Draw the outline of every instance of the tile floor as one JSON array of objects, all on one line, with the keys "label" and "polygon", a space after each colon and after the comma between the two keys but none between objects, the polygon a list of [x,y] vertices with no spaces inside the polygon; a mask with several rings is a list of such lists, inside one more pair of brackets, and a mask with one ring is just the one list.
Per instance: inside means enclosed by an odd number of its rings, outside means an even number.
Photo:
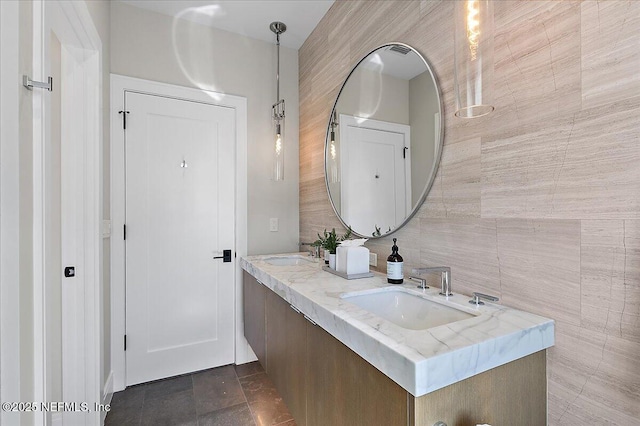
[{"label": "tile floor", "polygon": [[162,426],[296,426],[294,421],[282,399],[258,362],[235,366],[231,365],[129,387],[125,390],[114,394],[111,404],[111,409],[107,416],[105,426],[140,426],[147,425]]}]

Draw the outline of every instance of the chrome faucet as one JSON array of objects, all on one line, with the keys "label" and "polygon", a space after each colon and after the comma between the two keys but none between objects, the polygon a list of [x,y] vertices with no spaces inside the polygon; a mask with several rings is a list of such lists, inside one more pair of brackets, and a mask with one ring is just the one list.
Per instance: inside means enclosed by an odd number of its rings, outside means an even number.
[{"label": "chrome faucet", "polygon": [[314,245],[314,243],[303,242],[299,242],[299,247],[301,250],[302,246],[307,246],[311,248],[309,251],[309,256],[316,258],[320,258],[320,250],[319,246]]},{"label": "chrome faucet", "polygon": [[438,267],[432,267],[418,268],[412,269],[412,275],[418,275],[426,273],[434,273],[441,272],[441,290],[439,294],[445,296],[449,296],[453,295],[452,291],[451,280],[451,271],[450,267],[440,266]]}]

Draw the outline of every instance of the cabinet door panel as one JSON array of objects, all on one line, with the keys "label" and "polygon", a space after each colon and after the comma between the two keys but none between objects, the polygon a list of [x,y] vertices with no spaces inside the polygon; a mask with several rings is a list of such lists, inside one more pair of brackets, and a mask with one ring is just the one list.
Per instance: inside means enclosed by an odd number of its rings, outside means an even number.
[{"label": "cabinet door panel", "polygon": [[415,414],[415,424],[431,425],[438,421],[443,421],[449,425],[472,426],[485,423],[495,425],[539,426],[547,424],[546,393],[546,350],[536,353],[463,380],[418,398],[411,397],[412,410]]},{"label": "cabinet door panel", "polygon": [[307,426],[340,425],[340,417],[345,410],[345,402],[344,387],[336,385],[340,382],[338,363],[339,347],[333,342],[334,338],[322,329],[309,324],[307,332],[307,349],[308,353],[307,374],[308,387],[307,408]]},{"label": "cabinet door panel", "polygon": [[348,426],[367,425],[407,425],[407,392],[362,358],[318,326],[307,325],[307,348],[308,354],[307,375],[308,379],[307,418],[307,426],[343,425]]},{"label": "cabinet door panel", "polygon": [[293,310],[288,303],[270,290],[267,295],[266,313],[267,319],[267,372],[295,420],[297,425],[302,426],[306,425],[306,395],[307,397],[305,370],[306,362],[306,326],[307,322],[301,314]]},{"label": "cabinet door panel", "polygon": [[266,369],[265,317],[265,302],[268,289],[263,285],[257,282],[255,278],[245,271],[243,271],[243,303],[244,333],[247,340],[262,366]]},{"label": "cabinet door panel", "polygon": [[286,380],[285,401],[298,426],[306,426],[307,383],[306,374],[307,354],[306,337],[308,321],[304,319],[303,315],[294,311],[289,307],[286,315],[287,321],[286,357],[287,361]]},{"label": "cabinet door panel", "polygon": [[266,341],[267,363],[266,370],[270,378],[281,395],[286,383],[285,370],[286,372],[286,313],[289,308],[290,311],[289,305],[281,298],[270,290],[266,298]]}]

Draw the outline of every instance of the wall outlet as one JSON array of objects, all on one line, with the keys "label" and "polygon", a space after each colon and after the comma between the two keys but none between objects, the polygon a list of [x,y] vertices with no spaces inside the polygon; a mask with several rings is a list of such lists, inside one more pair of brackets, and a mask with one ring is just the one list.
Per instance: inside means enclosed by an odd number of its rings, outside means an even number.
[{"label": "wall outlet", "polygon": [[372,252],[370,252],[369,257],[369,265],[372,266],[377,267],[377,254]]},{"label": "wall outlet", "polygon": [[278,230],[278,218],[270,218],[269,226],[270,232],[277,232]]}]

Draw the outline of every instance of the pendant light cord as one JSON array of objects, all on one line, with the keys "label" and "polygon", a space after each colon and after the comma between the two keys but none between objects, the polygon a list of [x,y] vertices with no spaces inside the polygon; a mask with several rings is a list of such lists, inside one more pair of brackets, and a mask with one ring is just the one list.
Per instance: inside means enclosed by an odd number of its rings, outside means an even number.
[{"label": "pendant light cord", "polygon": [[277,89],[277,93],[276,102],[280,102],[279,89],[279,83],[280,63],[280,40],[279,38],[280,34],[276,32],[276,38],[277,44],[276,42],[277,50],[277,71],[276,75]]}]

